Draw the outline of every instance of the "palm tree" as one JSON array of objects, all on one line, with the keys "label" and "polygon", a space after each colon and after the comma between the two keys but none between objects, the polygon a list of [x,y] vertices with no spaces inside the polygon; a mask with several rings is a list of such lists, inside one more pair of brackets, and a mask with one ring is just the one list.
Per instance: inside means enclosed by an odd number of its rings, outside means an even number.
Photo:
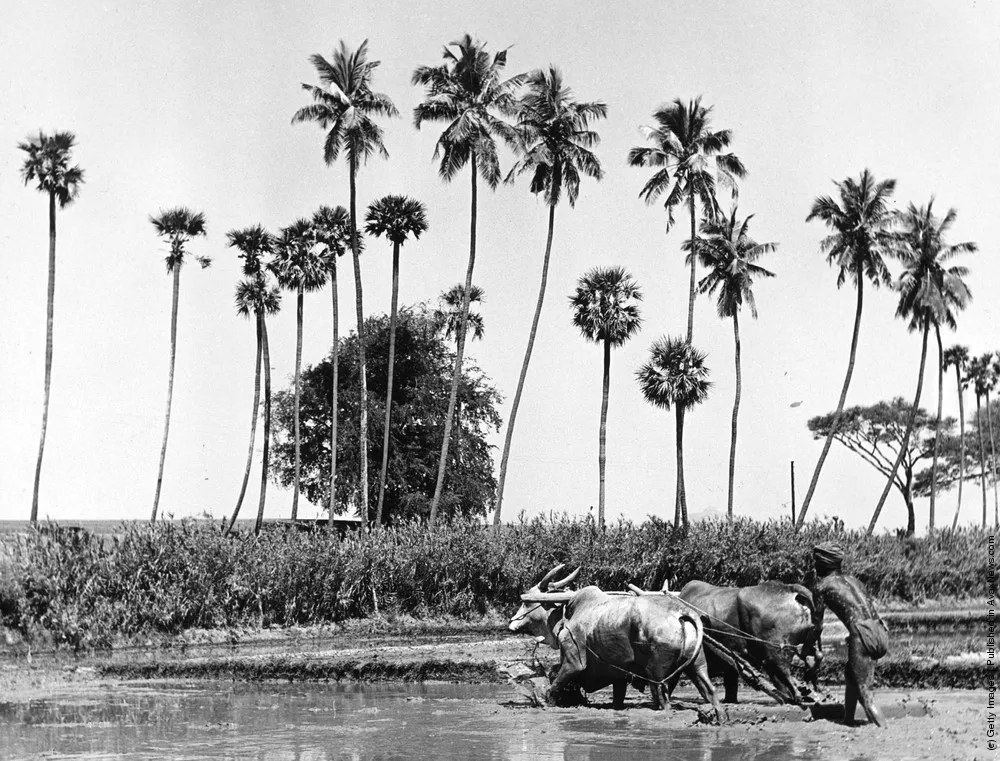
[{"label": "palm tree", "polygon": [[269,265],[281,288],[296,292],[296,325],[297,329],[294,380],[294,451],[295,469],[291,518],[296,521],[300,488],[301,453],[300,420],[301,366],[303,327],[304,293],[321,289],[325,285],[327,276],[327,265],[314,244],[314,236],[311,221],[300,218],[291,225],[282,229],[274,244],[274,255]]},{"label": "palm tree", "polygon": [[[695,202],[700,201],[705,218],[714,219],[719,212],[715,188],[720,184],[730,187],[735,201],[738,192],[736,179],[746,176],[746,168],[735,154],[721,152],[729,147],[732,137],[731,130],[710,131],[712,107],[702,106],[700,96],[686,103],[679,99],[662,106],[652,114],[657,126],[642,128],[643,135],[653,146],[633,147],[628,153],[629,166],[656,168],[655,172],[638,194],[649,204],[666,194],[664,206],[667,212],[666,232],[674,225],[674,209],[687,201],[690,217],[690,250],[696,253],[696,227]],[[693,342],[693,325],[696,284],[696,255],[690,258],[690,280],[687,331],[687,342]]]},{"label": "palm tree", "polygon": [[986,416],[982,415],[981,400],[985,396],[989,381],[989,359],[988,354],[969,360],[966,383],[972,383],[976,397],[976,418],[979,449],[980,478],[982,494],[982,527],[985,531],[987,525],[987,491],[986,482],[987,474],[983,430]]},{"label": "palm tree", "polygon": [[856,181],[850,178],[835,183],[840,196],[840,204],[829,195],[815,198],[807,221],[817,219],[824,222],[833,232],[820,243],[820,252],[826,255],[828,263],[838,268],[837,288],[841,287],[850,276],[857,290],[857,302],[847,371],[832,424],[812,476],[796,522],[797,529],[803,525],[824,464],[839,426],[854,369],[863,305],[864,284],[867,279],[876,288],[890,285],[891,279],[883,257],[891,253],[894,239],[891,228],[895,219],[888,203],[895,189],[895,180],[877,181],[867,168]]},{"label": "palm tree", "polygon": [[76,138],[72,132],[57,132],[50,136],[40,131],[37,137],[18,144],[18,148],[27,154],[21,169],[22,177],[26,186],[33,181],[37,182],[36,190],[48,194],[49,206],[49,242],[46,341],[42,422],[34,481],[30,523],[37,523],[40,480],[47,426],[52,371],[56,249],[56,207],[65,208],[78,196],[80,186],[83,182],[84,172],[78,165],[71,165],[72,153]]},{"label": "palm tree", "polygon": [[589,128],[590,120],[606,118],[607,108],[603,102],[579,102],[574,99],[571,89],[563,84],[562,75],[556,67],[537,70],[528,75],[526,92],[519,101],[516,128],[525,147],[524,154],[507,175],[506,182],[512,182],[515,176],[531,172],[531,193],[543,193],[548,210],[548,229],[538,296],[522,365],[508,423],[501,460],[493,522],[499,526],[508,463],[515,424],[538,327],[545,294],[554,230],[555,211],[565,189],[569,204],[574,207],[578,196],[581,173],[598,180],[603,177],[602,166],[590,149],[599,143],[599,135]]},{"label": "palm tree", "polygon": [[381,62],[367,60],[367,39],[353,52],[341,41],[330,62],[318,53],[309,58],[316,69],[323,88],[303,83],[302,87],[313,96],[314,103],[298,110],[292,118],[292,123],[314,121],[327,132],[324,144],[324,161],[329,166],[335,162],[343,149],[348,164],[350,197],[349,206],[351,247],[354,268],[361,391],[360,397],[361,499],[361,515],[363,526],[367,527],[369,517],[368,480],[368,423],[367,378],[362,281],[360,267],[360,249],[356,215],[357,173],[360,165],[376,152],[388,159],[388,154],[383,141],[383,129],[373,121],[373,116],[395,117],[399,113],[387,95],[371,91],[372,74]]},{"label": "palm tree", "polygon": [[952,529],[956,530],[962,503],[963,487],[965,475],[965,427],[964,396],[963,391],[966,380],[964,376],[969,362],[968,348],[961,345],[953,345],[943,353],[943,369],[954,366],[956,375],[959,405],[960,441],[960,472],[958,484],[958,499]]},{"label": "palm tree", "polygon": [[[439,297],[439,305],[434,311],[434,321],[447,338],[455,337],[457,347],[457,341],[462,322],[462,310],[464,298],[465,288],[463,283],[457,283],[447,291],[441,293]],[[484,320],[481,313],[472,311],[471,305],[484,303],[485,291],[480,286],[473,285],[469,295],[470,310],[466,320],[467,326],[467,335],[471,330],[471,338],[475,340],[482,340],[485,330]]]},{"label": "palm tree", "polygon": [[[168,386],[164,433],[162,442],[156,488],[150,522],[156,521],[161,490],[169,430],[176,355],[177,331],[177,322],[179,298],[180,274],[187,253],[186,245],[192,238],[206,235],[205,218],[204,214],[184,207],[176,207],[149,218],[158,235],[170,243],[170,251],[165,260],[168,274],[173,276],[171,321],[170,334],[170,358],[168,376]],[[211,257],[195,255],[196,259],[203,269],[211,265]]]},{"label": "palm tree", "polygon": [[412,83],[425,87],[426,99],[414,109],[414,123],[418,130],[424,121],[445,122],[447,126],[436,142],[434,158],[440,157],[439,174],[446,180],[451,181],[466,164],[470,167],[471,187],[470,249],[463,295],[461,327],[457,335],[457,350],[451,385],[435,490],[430,507],[429,524],[434,525],[442,493],[463,361],[469,306],[476,253],[477,193],[477,174],[494,190],[501,178],[497,150],[496,137],[515,147],[519,145],[519,134],[500,117],[514,117],[517,112],[516,90],[525,78],[522,74],[503,80],[501,76],[507,61],[506,49],[490,56],[484,44],[474,40],[467,34],[443,49],[444,63],[438,66],[420,66],[413,72]]},{"label": "palm tree", "polygon": [[676,439],[677,473],[674,525],[688,529],[688,515],[683,466],[683,425],[686,410],[706,400],[712,383],[708,380],[709,371],[705,364],[706,355],[696,349],[687,341],[680,338],[663,336],[651,346],[649,361],[637,371],[637,377],[644,396],[651,404],[669,410],[673,405],[676,415]]},{"label": "palm tree", "polygon": [[420,201],[401,195],[388,195],[371,203],[366,216],[366,233],[376,237],[384,237],[393,244],[392,283],[386,404],[379,492],[375,524],[381,525],[387,474],[395,351],[395,337],[397,317],[399,277],[399,249],[411,234],[416,240],[427,229],[426,208]]},{"label": "palm tree", "polygon": [[[971,294],[963,279],[968,275],[968,268],[961,266],[946,266],[957,255],[977,251],[976,244],[969,242],[947,245],[944,239],[958,214],[952,208],[940,219],[933,216],[933,198],[926,206],[916,207],[912,202],[901,216],[902,229],[899,236],[897,252],[904,268],[897,285],[900,295],[896,315],[908,320],[908,331],[921,330],[922,346],[917,388],[910,417],[895,464],[874,512],[868,531],[872,534],[899,466],[906,452],[918,410],[927,352],[928,333],[933,325],[940,348],[940,327],[942,323],[953,330],[957,327],[956,312],[963,310],[971,298]],[[930,530],[934,527],[934,490],[941,412],[940,401],[935,431],[935,443],[929,523]],[[911,515],[906,533],[911,536],[915,529]],[[942,376],[942,357],[939,351],[939,383]]]},{"label": "palm tree", "polygon": [[1000,377],[1000,359],[987,352],[981,358],[986,367],[984,388],[985,392],[987,416],[987,424],[990,436],[991,465],[993,481],[995,516],[995,526],[1000,526],[1000,501],[998,501],[996,461],[996,448],[994,438],[992,418],[992,407],[990,399],[990,391],[995,388]]},{"label": "palm tree", "polygon": [[[227,232],[228,245],[238,250],[242,265],[241,269],[244,279],[237,285],[235,297],[236,312],[247,319],[253,314],[256,330],[256,352],[253,407],[248,452],[244,475],[236,505],[226,531],[231,532],[240,512],[250,477],[260,401],[261,373],[266,316],[276,314],[280,308],[280,291],[268,282],[264,259],[273,250],[273,238],[261,225]],[[266,486],[267,463],[266,458],[262,471],[261,496],[257,512],[262,515]],[[264,423],[268,433],[265,437],[265,450],[269,442],[269,419]],[[269,411],[269,387],[265,404]]]},{"label": "palm tree", "polygon": [[605,524],[606,435],[610,374],[611,349],[622,345],[639,331],[642,322],[638,303],[643,297],[638,285],[629,273],[622,267],[593,268],[578,280],[576,292],[569,300],[573,313],[573,323],[581,332],[585,339],[603,346],[602,400],[599,429],[599,499],[598,522],[602,528]]},{"label": "palm tree", "polygon": [[739,222],[735,205],[729,217],[705,221],[701,228],[702,237],[698,242],[698,259],[710,271],[698,284],[698,291],[709,296],[717,293],[717,313],[722,318],[733,318],[735,349],[736,389],[732,417],[727,513],[729,521],[733,518],[734,486],[738,415],[741,396],[741,347],[738,316],[744,301],[749,306],[752,317],[757,319],[757,309],[752,289],[754,278],[774,277],[774,273],[754,263],[763,255],[775,251],[776,243],[758,243],[749,236],[748,227],[753,214]]}]

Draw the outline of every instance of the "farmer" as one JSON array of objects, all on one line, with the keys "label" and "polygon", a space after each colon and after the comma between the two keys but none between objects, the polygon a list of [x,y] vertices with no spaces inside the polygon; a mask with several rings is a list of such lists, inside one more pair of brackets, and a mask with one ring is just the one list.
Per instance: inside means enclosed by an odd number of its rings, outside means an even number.
[{"label": "farmer", "polygon": [[885,718],[873,701],[870,689],[874,671],[874,662],[886,654],[888,643],[888,629],[878,614],[864,587],[855,577],[841,573],[844,552],[840,546],[829,541],[814,547],[813,553],[816,573],[816,580],[813,591],[814,601],[813,623],[817,643],[821,635],[825,608],[829,607],[848,629],[848,659],[846,667],[845,723],[853,724],[857,704],[859,700],[871,722],[883,728],[886,724]]}]

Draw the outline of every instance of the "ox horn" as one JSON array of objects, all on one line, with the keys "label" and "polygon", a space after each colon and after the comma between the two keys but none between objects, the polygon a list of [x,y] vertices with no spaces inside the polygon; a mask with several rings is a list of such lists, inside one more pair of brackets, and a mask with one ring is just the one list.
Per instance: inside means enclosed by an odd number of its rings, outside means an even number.
[{"label": "ox horn", "polygon": [[560,563],[547,572],[538,583],[537,585],[540,591],[544,591],[548,589],[549,583],[566,565]]},{"label": "ox horn", "polygon": [[641,596],[647,594],[645,590],[633,584],[629,583],[628,588],[631,593],[637,596]]},{"label": "ox horn", "polygon": [[558,590],[565,587],[577,578],[581,569],[578,566],[574,571],[562,579],[556,582],[551,582],[549,585],[549,589]]},{"label": "ox horn", "polygon": [[524,602],[541,603],[550,603],[552,604],[568,602],[575,598],[576,592],[562,591],[560,592],[531,592],[520,595],[520,599]]}]

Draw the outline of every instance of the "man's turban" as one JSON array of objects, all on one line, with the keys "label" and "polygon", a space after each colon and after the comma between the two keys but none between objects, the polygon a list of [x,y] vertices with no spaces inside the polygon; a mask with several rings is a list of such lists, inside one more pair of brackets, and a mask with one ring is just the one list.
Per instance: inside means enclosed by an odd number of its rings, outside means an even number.
[{"label": "man's turban", "polygon": [[844,552],[841,546],[832,542],[825,542],[814,547],[813,552],[815,562],[817,569],[839,570],[842,564],[844,557]]}]

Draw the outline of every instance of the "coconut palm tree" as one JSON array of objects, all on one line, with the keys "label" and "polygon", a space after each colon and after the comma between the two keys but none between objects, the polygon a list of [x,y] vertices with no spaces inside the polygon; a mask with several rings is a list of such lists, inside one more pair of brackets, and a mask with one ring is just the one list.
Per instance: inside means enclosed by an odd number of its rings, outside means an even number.
[{"label": "coconut palm tree", "polygon": [[493,522],[499,526],[508,463],[515,424],[538,327],[545,294],[554,231],[555,211],[564,191],[571,206],[575,206],[578,195],[581,174],[600,180],[603,176],[602,166],[590,149],[599,143],[599,135],[590,129],[591,120],[606,118],[607,108],[603,102],[579,102],[574,99],[571,89],[564,85],[561,73],[556,67],[545,70],[539,69],[528,75],[525,94],[519,100],[516,127],[525,151],[507,175],[506,182],[512,182],[515,177],[525,173],[531,173],[530,191],[535,194],[542,193],[548,208],[548,228],[538,296],[516,390],[513,400],[501,460]]},{"label": "coconut palm tree", "polygon": [[40,479],[46,435],[52,372],[56,250],[56,207],[64,208],[74,201],[84,180],[84,171],[77,165],[71,165],[73,149],[76,139],[72,132],[57,132],[50,136],[40,131],[38,136],[18,144],[18,148],[27,154],[21,172],[25,185],[35,182],[37,191],[48,194],[49,208],[49,241],[46,340],[42,421],[39,446],[34,480],[30,522],[37,523]]},{"label": "coconut palm tree", "polygon": [[892,253],[894,239],[892,229],[894,218],[889,202],[895,188],[895,180],[877,181],[866,168],[857,180],[849,178],[835,183],[840,197],[839,203],[830,196],[822,196],[815,199],[806,221],[817,219],[825,223],[833,232],[820,243],[820,252],[827,256],[827,262],[838,269],[837,287],[840,288],[850,277],[857,291],[857,302],[847,371],[832,424],[812,476],[796,522],[797,529],[803,525],[824,464],[839,426],[854,369],[863,307],[864,284],[867,279],[874,288],[890,285],[891,279],[884,258]]},{"label": "coconut palm tree", "polygon": [[773,273],[755,263],[762,255],[775,251],[776,243],[758,243],[749,236],[749,223],[753,215],[738,221],[735,205],[729,216],[703,222],[697,250],[700,263],[710,271],[698,284],[699,293],[716,296],[717,313],[722,318],[733,318],[735,350],[736,388],[732,419],[728,490],[727,515],[730,521],[733,517],[734,483],[738,417],[742,386],[741,371],[741,347],[738,318],[743,302],[747,304],[753,318],[757,319],[757,309],[752,289],[755,278],[775,277]]},{"label": "coconut palm tree", "polygon": [[293,425],[295,470],[291,519],[297,520],[301,464],[300,408],[304,297],[305,293],[321,289],[325,285],[328,271],[326,263],[316,245],[311,220],[300,218],[291,225],[282,229],[274,244],[274,255],[268,267],[275,276],[280,287],[296,293],[296,325],[297,329],[294,380],[294,421]]},{"label": "coconut palm tree", "polygon": [[983,432],[987,417],[982,414],[981,400],[986,395],[986,391],[989,384],[989,358],[987,354],[970,360],[966,377],[966,383],[972,383],[976,398],[976,412],[977,434],[979,449],[980,478],[982,494],[982,527],[985,531],[987,525],[987,489],[986,484],[987,472]]},{"label": "coconut palm tree", "polygon": [[387,475],[395,351],[395,337],[397,318],[399,278],[399,254],[401,246],[411,234],[415,240],[427,229],[426,208],[420,201],[401,195],[387,195],[371,203],[366,214],[366,233],[376,237],[384,237],[393,244],[392,273],[392,285],[386,403],[379,494],[376,515],[376,524],[381,524]]},{"label": "coconut palm tree", "polygon": [[573,324],[578,328],[585,339],[603,346],[602,398],[599,429],[599,497],[598,524],[603,527],[605,523],[606,435],[609,395],[611,347],[620,347],[640,330],[642,322],[639,307],[643,297],[638,285],[630,274],[623,267],[593,268],[578,279],[576,293],[570,297],[570,304],[573,311]]},{"label": "coconut palm tree", "polygon": [[[939,329],[942,323],[953,330],[957,327],[956,316],[970,302],[971,294],[963,279],[969,274],[966,267],[947,264],[954,256],[977,251],[977,244],[969,242],[947,245],[944,238],[958,215],[952,208],[940,219],[933,215],[933,199],[925,206],[917,207],[911,203],[900,219],[901,229],[896,250],[904,268],[896,287],[900,295],[896,315],[908,320],[908,331],[922,331],[922,346],[916,393],[906,431],[888,482],[876,506],[868,531],[872,533],[908,445],[917,413],[922,388],[929,330],[934,327],[940,347]],[[940,403],[935,431],[935,442],[929,527],[934,528],[934,489],[940,425]],[[911,516],[906,534],[911,535],[915,529]],[[939,382],[942,376],[941,366],[942,358],[939,351]]]},{"label": "coconut palm tree", "polygon": [[[184,207],[176,207],[149,218],[158,236],[168,241],[170,245],[170,251],[165,260],[168,274],[173,276],[170,339],[170,358],[168,374],[168,386],[164,433],[162,442],[156,488],[151,516],[151,522],[155,521],[157,517],[168,440],[175,369],[180,278],[180,273],[187,254],[186,245],[193,238],[206,235],[205,217],[203,213],[193,211]],[[195,259],[203,269],[211,265],[211,257],[195,254]]]},{"label": "coconut palm tree", "polygon": [[358,338],[359,342],[360,410],[361,516],[364,528],[369,520],[368,477],[368,423],[367,378],[364,326],[363,294],[360,266],[360,249],[356,215],[357,173],[360,165],[375,153],[388,158],[381,127],[373,121],[373,116],[394,117],[399,113],[387,95],[371,91],[371,84],[374,70],[381,62],[367,60],[367,39],[353,52],[341,41],[330,62],[318,53],[310,57],[323,86],[316,86],[303,83],[302,87],[313,97],[314,103],[298,110],[292,118],[292,123],[314,121],[327,132],[324,144],[324,161],[331,166],[343,152],[348,163],[350,197],[349,206],[351,246],[354,268]]},{"label": "coconut palm tree", "polygon": [[956,530],[962,503],[963,489],[965,474],[965,446],[966,442],[965,431],[964,392],[965,375],[969,360],[968,348],[961,345],[953,345],[943,353],[943,369],[954,366],[955,370],[959,404],[960,442],[960,471],[958,485],[958,499],[952,529]]},{"label": "coconut palm tree", "polygon": [[706,400],[712,384],[708,379],[709,371],[705,363],[706,355],[681,338],[664,336],[651,346],[649,361],[637,371],[638,381],[645,399],[653,405],[669,410],[673,405],[676,416],[676,440],[677,474],[674,525],[688,529],[688,514],[684,481],[683,456],[683,424],[686,410]]},{"label": "coconut palm tree", "polygon": [[[519,146],[519,134],[501,117],[515,117],[517,112],[516,90],[524,80],[523,74],[504,80],[502,75],[507,62],[506,49],[490,56],[485,45],[467,35],[445,47],[443,53],[444,63],[437,66],[420,66],[413,72],[412,83],[425,87],[425,100],[414,109],[414,124],[418,129],[426,121],[447,123],[436,143],[434,157],[440,159],[439,174],[450,182],[467,164],[470,169],[471,188],[470,249],[463,295],[461,324],[466,326],[476,254],[477,199],[477,176],[481,177],[491,189],[495,189],[501,178],[497,149],[498,137],[513,147]],[[457,350],[451,385],[435,490],[430,507],[429,524],[434,525],[442,493],[461,374],[467,329],[463,326],[457,333]]]},{"label": "coconut palm tree", "polygon": [[[628,154],[628,165],[657,169],[638,194],[650,205],[665,194],[664,208],[667,212],[667,233],[674,224],[674,209],[687,201],[690,218],[690,250],[696,253],[696,201],[701,203],[704,218],[713,219],[719,212],[715,189],[720,184],[729,187],[735,200],[738,192],[736,180],[746,175],[746,170],[740,159],[732,153],[722,153],[729,146],[732,138],[731,130],[710,131],[712,107],[702,106],[700,96],[686,103],[679,99],[660,107],[652,114],[657,126],[641,128],[644,136],[651,146],[632,147]],[[687,331],[687,342],[693,342],[693,327],[697,255],[690,258],[690,280]]]}]

